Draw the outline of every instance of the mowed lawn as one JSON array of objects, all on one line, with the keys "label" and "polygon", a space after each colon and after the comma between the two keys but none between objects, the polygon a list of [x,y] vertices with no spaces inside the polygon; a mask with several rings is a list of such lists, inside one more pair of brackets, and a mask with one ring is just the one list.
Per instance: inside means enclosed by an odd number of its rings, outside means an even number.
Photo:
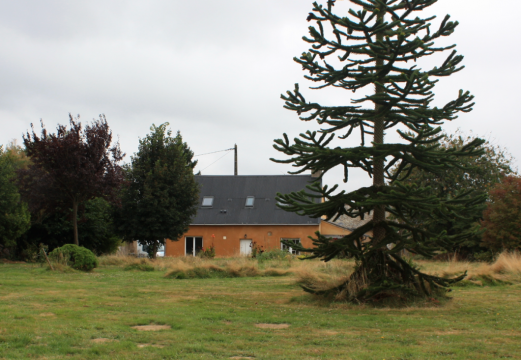
[{"label": "mowed lawn", "polygon": [[[483,287],[476,286],[457,288],[451,293],[453,300],[442,306],[436,304],[398,309],[383,309],[345,304],[326,304],[315,301],[298,287],[293,276],[222,279],[166,279],[161,271],[145,272],[124,270],[114,266],[101,267],[90,273],[71,273],[51,272],[37,265],[23,264],[0,264],[0,359],[300,359],[521,359],[521,285]],[[171,328],[155,331],[142,331],[132,327],[137,325],[166,325]]]}]

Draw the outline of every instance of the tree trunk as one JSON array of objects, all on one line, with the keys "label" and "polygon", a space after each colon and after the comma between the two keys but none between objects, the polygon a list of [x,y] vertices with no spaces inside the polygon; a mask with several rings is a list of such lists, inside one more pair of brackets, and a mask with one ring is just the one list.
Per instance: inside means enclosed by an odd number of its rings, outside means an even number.
[{"label": "tree trunk", "polygon": [[[375,224],[373,231],[373,243],[379,243],[385,236],[385,229],[380,225],[385,219],[385,206],[379,205],[374,207],[373,216],[373,221]],[[377,159],[373,161],[373,182],[374,192],[377,193],[385,185],[384,178],[384,159]],[[384,144],[384,136],[385,118],[381,116],[375,120],[374,127],[374,144]],[[378,79],[382,85],[375,84],[375,94],[381,94],[385,93],[385,89],[383,85],[383,79]],[[376,67],[382,67],[384,63],[383,59],[376,58]],[[377,114],[381,110],[382,106],[375,103],[375,110]],[[376,37],[377,41],[383,41],[383,34],[379,33]],[[378,19],[383,21],[384,14],[384,10],[378,15]]]},{"label": "tree trunk", "polygon": [[73,216],[72,220],[73,222],[74,240],[74,244],[78,246],[79,246],[78,231],[77,218],[78,206],[78,202],[77,200],[73,200]]},{"label": "tree trunk", "polygon": [[158,252],[159,245],[158,241],[153,241],[155,242],[151,245],[150,246],[152,250],[153,251],[149,252],[149,257],[152,259],[156,259],[157,255],[157,250]]}]

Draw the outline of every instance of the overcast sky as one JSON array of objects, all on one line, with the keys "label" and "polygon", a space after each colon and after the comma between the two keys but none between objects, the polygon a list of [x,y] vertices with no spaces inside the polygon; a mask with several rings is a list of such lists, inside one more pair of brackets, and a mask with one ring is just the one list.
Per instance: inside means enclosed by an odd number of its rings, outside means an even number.
[{"label": "overcast sky", "polygon": [[[0,145],[15,139],[20,143],[22,135],[34,123],[37,131],[42,118],[49,131],[68,121],[68,113],[80,114],[83,122],[89,121],[103,113],[127,156],[126,161],[137,150],[138,138],[146,135],[152,123],[169,122],[172,130],[179,130],[196,155],[230,148],[236,143],[239,149],[239,174],[285,174],[291,167],[270,162],[269,157],[284,158],[272,148],[273,140],[286,132],[291,138],[308,129],[318,129],[315,124],[300,122],[294,113],[284,109],[280,94],[292,88],[297,81],[304,86],[302,69],[291,59],[309,48],[301,39],[308,32],[306,18],[313,5],[310,0],[195,0],[0,0]],[[521,50],[519,38],[521,1],[515,0],[475,0],[441,0],[430,10],[441,20],[446,13],[461,24],[449,39],[465,57],[466,70],[441,81],[435,90],[439,105],[452,100],[460,89],[470,90],[476,97],[475,110],[444,127],[451,132],[460,129],[484,137],[505,148],[517,159],[521,159],[520,130],[518,126],[521,72],[517,71]],[[233,152],[223,152],[200,157],[198,169],[204,174],[233,174]],[[336,105],[348,104],[353,94],[338,89],[334,92],[303,90],[309,101],[325,101]],[[347,189],[371,185],[364,173],[353,172]],[[341,182],[341,171],[334,171],[325,178],[329,184]],[[346,12],[350,3],[345,0],[338,2],[337,12]]]}]

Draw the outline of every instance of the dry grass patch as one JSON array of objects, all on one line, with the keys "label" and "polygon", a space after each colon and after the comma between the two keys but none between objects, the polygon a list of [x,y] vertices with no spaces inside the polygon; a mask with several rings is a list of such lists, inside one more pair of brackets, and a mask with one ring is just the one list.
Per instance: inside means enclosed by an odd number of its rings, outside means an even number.
[{"label": "dry grass patch", "polygon": [[290,327],[290,325],[288,324],[275,324],[261,323],[259,324],[255,324],[255,327],[263,329],[285,329]]},{"label": "dry grass patch", "polygon": [[95,338],[97,339],[92,339],[91,342],[95,343],[99,344],[97,343],[102,343],[113,342],[118,341],[114,339],[102,338]]},{"label": "dry grass patch", "polygon": [[164,348],[164,346],[162,345],[149,344],[145,343],[146,344],[137,344],[137,347],[140,348],[151,347],[160,348]]},{"label": "dry grass patch", "polygon": [[330,336],[334,336],[339,334],[339,332],[331,330],[322,330],[318,332],[320,333],[318,334],[323,335]]},{"label": "dry grass patch", "polygon": [[39,316],[42,317],[53,317],[57,316],[55,314],[50,312],[45,312],[47,313],[40,313]]},{"label": "dry grass patch", "polygon": [[132,326],[132,328],[141,331],[156,331],[172,329],[170,325],[138,325],[136,326]]},{"label": "dry grass patch", "polygon": [[458,330],[448,330],[446,331],[435,331],[435,334],[440,336],[455,335],[459,335],[463,333],[469,333],[467,332],[466,332]]}]

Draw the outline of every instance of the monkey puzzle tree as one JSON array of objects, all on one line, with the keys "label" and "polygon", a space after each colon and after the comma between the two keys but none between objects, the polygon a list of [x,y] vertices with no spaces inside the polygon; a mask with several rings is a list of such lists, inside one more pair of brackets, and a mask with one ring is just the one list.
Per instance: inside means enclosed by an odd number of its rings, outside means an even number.
[{"label": "monkey puzzle tree", "polygon": [[[422,70],[417,62],[423,57],[449,50],[456,46],[436,47],[433,41],[452,34],[458,23],[449,21],[448,14],[435,30],[430,22],[436,17],[419,18],[418,13],[434,4],[438,0],[349,0],[355,8],[340,16],[332,13],[336,0],[328,0],[325,6],[316,4],[306,20],[316,22],[316,26],[309,27],[310,36],[303,39],[312,45],[310,50],[294,60],[309,73],[305,78],[319,84],[314,89],[330,87],[346,90],[371,92],[353,99],[351,105],[327,106],[307,101],[296,83],[294,90],[282,95],[286,108],[296,112],[303,121],[316,120],[321,127],[319,131],[309,131],[290,142],[286,134],[283,139],[275,140],[274,148],[292,157],[286,160],[273,160],[282,163],[292,163],[298,173],[308,170],[326,172],[337,166],[344,167],[344,182],[348,181],[348,171],[350,167],[362,168],[373,180],[372,185],[350,192],[336,192],[337,186],[321,188],[317,183],[308,186],[308,191],[277,195],[285,210],[315,217],[325,216],[329,219],[344,215],[354,218],[372,215],[372,220],[341,239],[333,241],[317,233],[312,249],[298,249],[310,253],[309,258],[320,258],[327,262],[343,251],[356,258],[358,266],[347,282],[333,289],[322,291],[310,288],[304,289],[317,293],[344,291],[350,301],[364,301],[386,296],[424,296],[449,285],[463,278],[447,279],[425,274],[400,257],[403,249],[429,257],[441,248],[449,247],[469,236],[469,231],[456,234],[434,233],[410,220],[416,212],[424,214],[434,221],[464,216],[464,209],[479,206],[484,200],[483,196],[473,197],[466,193],[457,193],[448,198],[438,199],[429,188],[401,182],[415,169],[439,173],[450,167],[460,167],[458,157],[480,155],[482,140],[476,139],[457,149],[445,149],[439,146],[440,124],[457,118],[457,113],[471,111],[473,98],[468,91],[460,91],[456,99],[441,107],[432,107],[436,78],[448,76],[460,70],[463,57],[454,50],[436,67]],[[330,147],[338,131],[340,140],[348,138],[355,130],[360,132],[361,145],[357,147]],[[402,139],[399,143],[384,143],[384,133],[394,127]],[[372,231],[371,241],[360,241],[363,235]],[[332,36],[326,37],[326,31],[330,31]],[[313,201],[322,198],[324,202]]]}]

